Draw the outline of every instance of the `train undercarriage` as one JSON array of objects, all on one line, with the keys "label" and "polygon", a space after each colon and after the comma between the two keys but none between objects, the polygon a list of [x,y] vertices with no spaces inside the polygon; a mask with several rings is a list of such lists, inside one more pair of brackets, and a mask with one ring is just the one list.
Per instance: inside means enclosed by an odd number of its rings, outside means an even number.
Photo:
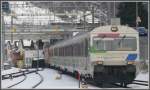
[{"label": "train undercarriage", "polygon": [[129,84],[132,83],[132,82],[134,79],[136,75],[136,69],[134,65],[118,66],[110,66],[96,65],[94,68],[94,77],[93,77],[95,82],[101,85],[104,83],[120,83],[122,87],[123,86],[126,87],[128,83]]},{"label": "train undercarriage", "polygon": [[81,74],[81,76],[78,71],[71,72],[66,69],[61,69],[60,67],[56,66],[49,65],[50,68],[55,69],[59,71],[64,74],[67,74],[74,77],[75,78],[81,80],[83,79],[87,81],[87,82],[90,81],[90,82],[92,81],[96,83],[97,84],[102,87],[104,83],[111,83],[111,84],[115,83],[119,83],[121,86],[126,87],[128,86],[126,85],[133,83],[131,82],[135,79],[136,73],[136,67],[134,65],[118,66],[106,66],[102,65],[98,64],[100,65],[95,65],[94,67],[93,78],[92,75],[88,74],[84,75]]}]

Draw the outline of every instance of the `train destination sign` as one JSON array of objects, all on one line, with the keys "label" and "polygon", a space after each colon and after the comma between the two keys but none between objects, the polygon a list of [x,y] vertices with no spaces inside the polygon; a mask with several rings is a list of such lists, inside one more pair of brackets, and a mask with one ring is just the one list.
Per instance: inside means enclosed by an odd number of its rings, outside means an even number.
[{"label": "train destination sign", "polygon": [[99,33],[99,35],[98,33],[96,37],[97,37],[106,38],[104,37],[110,38],[114,38],[119,37],[119,33]]}]

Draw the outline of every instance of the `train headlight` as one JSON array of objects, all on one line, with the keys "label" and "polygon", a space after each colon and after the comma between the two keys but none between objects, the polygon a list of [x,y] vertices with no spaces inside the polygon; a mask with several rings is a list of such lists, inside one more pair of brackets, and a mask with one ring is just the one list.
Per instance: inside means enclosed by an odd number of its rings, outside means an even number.
[{"label": "train headlight", "polygon": [[127,64],[135,64],[135,62],[134,61],[131,61],[127,62]]},{"label": "train headlight", "polygon": [[103,61],[96,61],[96,64],[103,64]]},{"label": "train headlight", "polygon": [[117,32],[118,31],[118,27],[116,26],[112,26],[111,29],[112,32]]}]

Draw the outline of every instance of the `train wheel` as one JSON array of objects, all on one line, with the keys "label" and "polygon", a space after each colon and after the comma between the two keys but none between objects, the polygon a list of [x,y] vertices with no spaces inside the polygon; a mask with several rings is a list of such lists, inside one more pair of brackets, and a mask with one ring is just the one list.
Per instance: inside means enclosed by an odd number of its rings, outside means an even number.
[{"label": "train wheel", "polygon": [[126,88],[128,83],[124,81],[122,81],[121,83],[120,81],[120,86]]},{"label": "train wheel", "polygon": [[101,87],[103,87],[103,82],[96,81],[96,84]]},{"label": "train wheel", "polygon": [[127,83],[125,82],[121,83],[122,85],[121,86],[125,88],[127,87]]},{"label": "train wheel", "polygon": [[127,88],[125,87],[127,87],[127,82],[126,84],[125,82],[123,87]]},{"label": "train wheel", "polygon": [[120,86],[123,87],[123,82],[122,83],[121,81]]}]

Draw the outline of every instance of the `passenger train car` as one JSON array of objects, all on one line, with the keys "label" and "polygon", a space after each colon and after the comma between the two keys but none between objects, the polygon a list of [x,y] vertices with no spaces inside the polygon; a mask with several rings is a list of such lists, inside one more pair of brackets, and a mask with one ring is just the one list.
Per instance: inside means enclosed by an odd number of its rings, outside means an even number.
[{"label": "passenger train car", "polygon": [[95,29],[90,32],[88,32],[79,36],[76,36],[70,39],[59,42],[54,45],[49,47],[50,57],[48,62],[50,66],[51,67],[56,68],[63,71],[64,72],[69,72],[73,75],[78,78],[84,78],[87,80],[93,80],[97,83],[101,85],[106,82],[113,83],[120,83],[120,84],[125,86],[133,81],[135,77],[136,71],[135,63],[137,59],[138,61],[139,59],[139,39],[138,32],[134,29],[130,27],[126,26],[118,25],[106,25],[108,26],[103,26],[95,28]]}]

